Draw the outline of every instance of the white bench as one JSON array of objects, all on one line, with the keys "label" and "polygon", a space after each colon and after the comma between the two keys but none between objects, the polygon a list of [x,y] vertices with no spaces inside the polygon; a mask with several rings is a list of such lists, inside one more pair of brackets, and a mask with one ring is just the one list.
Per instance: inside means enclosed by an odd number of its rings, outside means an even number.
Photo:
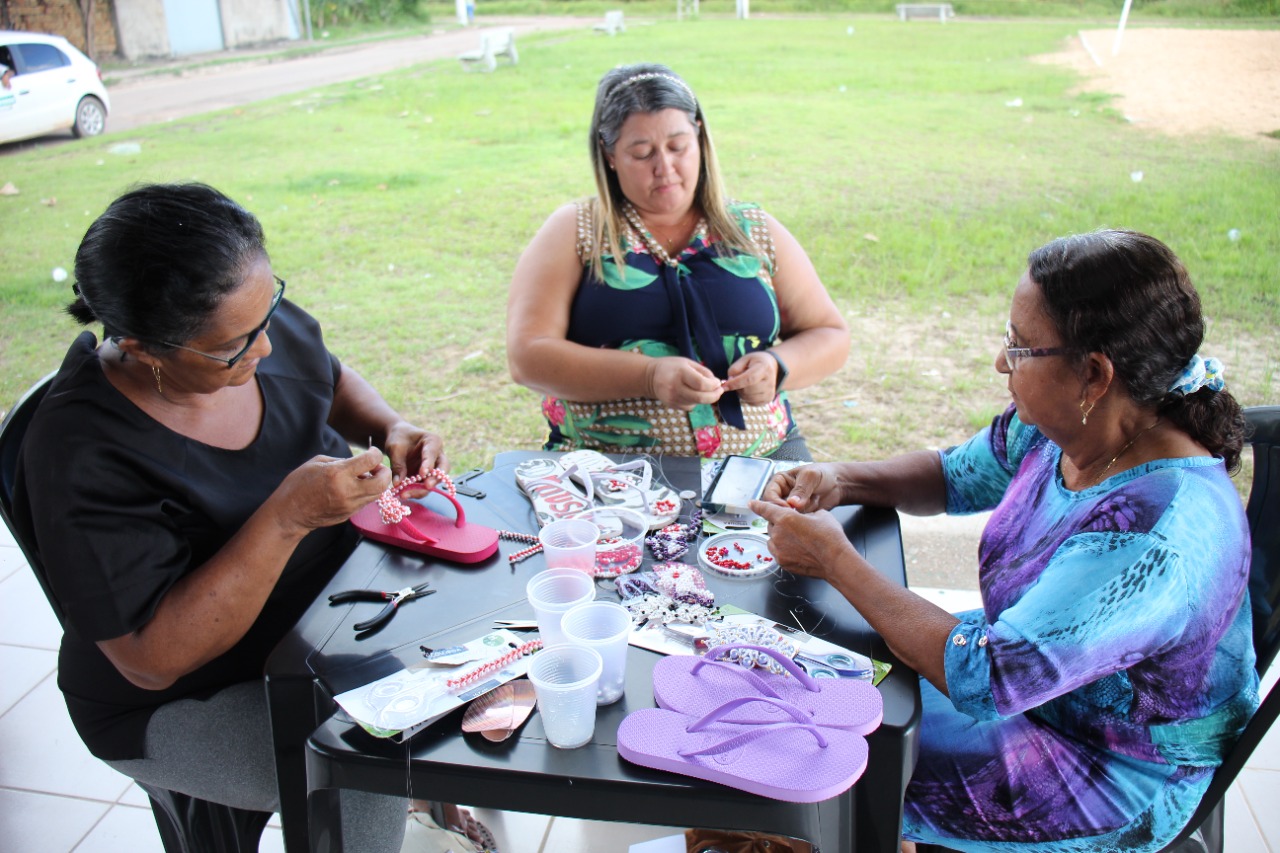
[{"label": "white bench", "polygon": [[606,12],[604,22],[593,26],[593,30],[607,33],[608,35],[613,36],[620,32],[624,32],[626,28],[624,20],[624,12],[620,10]]},{"label": "white bench", "polygon": [[895,6],[900,21],[905,21],[909,18],[925,18],[936,19],[943,23],[950,17],[954,17],[954,12],[951,3],[902,3]]},{"label": "white bench", "polygon": [[458,58],[466,71],[479,70],[490,72],[496,70],[498,57],[506,57],[512,65],[518,64],[518,56],[513,29],[505,28],[485,31],[481,33],[480,49],[459,54]]}]

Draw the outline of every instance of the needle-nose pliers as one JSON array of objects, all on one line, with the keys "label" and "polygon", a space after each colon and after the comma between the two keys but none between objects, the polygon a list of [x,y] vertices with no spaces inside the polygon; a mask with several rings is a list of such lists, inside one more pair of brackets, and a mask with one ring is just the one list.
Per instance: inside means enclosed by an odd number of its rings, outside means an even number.
[{"label": "needle-nose pliers", "polygon": [[431,583],[427,582],[416,586],[404,588],[396,591],[362,590],[348,590],[329,595],[330,605],[334,605],[357,601],[383,601],[387,602],[382,611],[371,619],[356,624],[352,627],[358,632],[374,631],[380,628],[391,619],[401,602],[433,594],[438,590],[429,589]]}]

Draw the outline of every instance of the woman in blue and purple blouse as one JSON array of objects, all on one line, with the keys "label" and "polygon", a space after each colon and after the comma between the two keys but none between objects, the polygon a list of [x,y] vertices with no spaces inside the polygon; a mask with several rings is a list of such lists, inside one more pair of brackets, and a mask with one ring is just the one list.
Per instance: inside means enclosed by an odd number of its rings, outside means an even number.
[{"label": "woman in blue and purple blouse", "polygon": [[[1198,296],[1182,264],[1164,244],[1142,233],[1101,231],[1054,241],[1032,253],[1012,298],[1009,323],[994,365],[1006,378],[1014,404],[976,437],[941,453],[917,452],[882,462],[806,466],[776,477],[756,510],[770,521],[771,550],[788,571],[827,579],[868,619],[902,660],[921,674],[924,709],[919,759],[905,802],[904,838],[961,850],[1147,851],[1161,849],[1189,819],[1215,769],[1259,702],[1246,591],[1251,546],[1241,503],[1231,481],[1243,444],[1243,413],[1223,384],[1221,363],[1198,356],[1205,329]],[[915,514],[993,510],[978,551],[982,609],[953,616],[885,580],[857,554],[826,509],[849,503],[890,505]]]}]

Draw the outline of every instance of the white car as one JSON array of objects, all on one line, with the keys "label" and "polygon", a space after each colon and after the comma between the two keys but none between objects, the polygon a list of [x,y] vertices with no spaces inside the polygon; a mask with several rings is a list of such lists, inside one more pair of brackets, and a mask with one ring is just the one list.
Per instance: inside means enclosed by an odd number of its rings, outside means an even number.
[{"label": "white car", "polygon": [[7,76],[8,86],[0,86],[0,143],[37,137],[70,129],[76,137],[94,136],[104,132],[109,106],[109,99],[97,65],[63,38],[58,36],[16,31],[0,30],[0,63],[14,72]]}]

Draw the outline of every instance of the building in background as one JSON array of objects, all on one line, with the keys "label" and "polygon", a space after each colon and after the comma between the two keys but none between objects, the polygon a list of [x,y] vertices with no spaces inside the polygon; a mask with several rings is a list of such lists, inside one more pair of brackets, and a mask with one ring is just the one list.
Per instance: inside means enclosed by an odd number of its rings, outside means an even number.
[{"label": "building in background", "polygon": [[[218,51],[299,38],[303,29],[299,4],[307,0],[0,0],[0,28],[50,33],[63,36],[97,61],[114,56],[126,59],[169,57]],[[86,14],[91,25],[86,27]]]}]

